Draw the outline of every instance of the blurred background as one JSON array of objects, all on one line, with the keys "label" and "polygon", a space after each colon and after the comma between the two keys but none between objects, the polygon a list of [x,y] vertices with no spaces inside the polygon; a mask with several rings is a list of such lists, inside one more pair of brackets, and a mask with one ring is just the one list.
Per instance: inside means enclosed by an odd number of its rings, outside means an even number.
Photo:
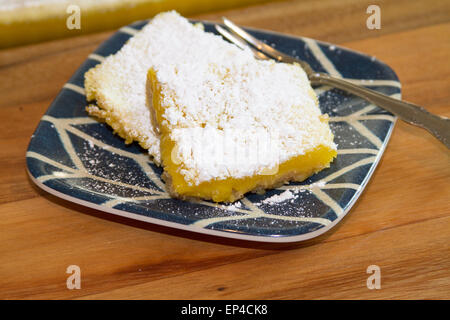
[{"label": "blurred background", "polygon": [[[82,34],[115,29],[134,21],[148,19],[160,12],[174,9],[183,15],[191,15],[252,5],[258,3],[269,2],[269,0],[0,0],[0,48],[5,48],[72,36]],[[74,25],[77,8],[79,8],[79,21],[80,28],[67,28],[67,21]]]}]

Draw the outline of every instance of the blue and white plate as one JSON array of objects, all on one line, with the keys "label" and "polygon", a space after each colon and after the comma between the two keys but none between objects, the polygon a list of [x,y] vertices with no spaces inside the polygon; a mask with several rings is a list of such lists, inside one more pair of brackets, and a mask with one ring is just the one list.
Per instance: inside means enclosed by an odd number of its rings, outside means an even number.
[{"label": "blue and white plate", "polygon": [[[83,87],[84,73],[108,56],[118,51],[128,39],[148,22],[142,21],[122,28],[106,41],[87,59],[63,88],[44,115],[31,139],[27,153],[27,165],[31,178],[39,187],[61,198],[110,213],[138,220],[196,232],[226,237],[267,242],[289,242],[305,240],[318,236],[336,225],[347,213],[361,194],[381,157],[391,134],[396,118],[391,114],[356,97],[328,87],[315,87],[320,101],[320,108],[330,116],[330,125],[338,145],[338,155],[329,169],[324,170],[301,183],[293,183],[267,192],[263,195],[249,194],[242,200],[227,206],[205,201],[191,202],[172,199],[164,190],[164,184],[161,179],[161,169],[150,161],[146,152],[136,144],[128,145],[107,126],[94,120],[85,112],[86,100]],[[342,77],[400,99],[400,84],[393,70],[375,58],[336,46],[309,39],[290,36],[266,31],[248,29],[251,34],[282,51],[307,61],[316,70]],[[272,202],[265,200],[282,193],[284,201]],[[206,31],[215,32],[213,24],[204,22]]]}]

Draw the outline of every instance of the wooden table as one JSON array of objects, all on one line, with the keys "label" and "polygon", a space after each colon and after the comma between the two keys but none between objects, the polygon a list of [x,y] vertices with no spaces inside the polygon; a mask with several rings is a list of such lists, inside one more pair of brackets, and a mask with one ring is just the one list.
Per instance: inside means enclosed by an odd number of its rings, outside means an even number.
[{"label": "wooden table", "polygon": [[[399,121],[383,158],[364,193],[351,211],[338,226],[319,238],[303,243],[274,245],[225,239],[179,231],[134,221],[93,210],[61,200],[38,189],[26,176],[25,153],[29,139],[42,115],[62,86],[88,55],[112,33],[108,32],[13,49],[0,51],[0,162],[0,298],[43,298],[222,299],[347,299],[450,298],[450,152],[429,134],[422,130]],[[310,37],[335,43],[375,56],[393,67],[403,84],[403,97],[441,115],[450,116],[450,1],[377,1],[381,8],[381,30],[366,29],[366,9],[372,1],[317,1],[307,0],[267,4],[249,8],[192,17],[218,21],[223,14],[243,25]],[[66,289],[66,267],[77,264],[81,269],[81,290]],[[369,290],[366,285],[368,265],[378,265],[381,270],[381,289]]]}]

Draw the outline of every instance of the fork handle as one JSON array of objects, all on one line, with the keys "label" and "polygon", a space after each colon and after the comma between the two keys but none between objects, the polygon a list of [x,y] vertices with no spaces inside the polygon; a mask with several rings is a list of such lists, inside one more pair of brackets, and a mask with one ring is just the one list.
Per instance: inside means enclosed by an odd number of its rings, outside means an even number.
[{"label": "fork handle", "polygon": [[327,85],[346,91],[364,99],[394,114],[403,120],[409,123],[423,128],[427,130],[450,149],[450,119],[433,114],[429,112],[424,108],[405,101],[399,100],[380,93],[376,91],[360,86],[354,84],[348,81],[338,78],[333,77],[323,73],[315,73],[309,76],[311,83]]}]

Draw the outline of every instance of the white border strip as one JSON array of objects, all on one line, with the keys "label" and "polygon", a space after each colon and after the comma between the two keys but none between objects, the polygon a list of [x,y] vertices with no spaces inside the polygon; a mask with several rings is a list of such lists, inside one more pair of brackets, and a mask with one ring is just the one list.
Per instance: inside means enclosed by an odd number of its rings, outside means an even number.
[{"label": "white border strip", "polygon": [[321,49],[316,41],[311,39],[305,38],[301,39],[306,43],[313,54],[314,56],[328,73],[333,76],[340,78],[342,78],[342,76],[339,71],[335,68],[334,64],[328,59]]},{"label": "white border strip", "polygon": [[98,61],[99,62],[103,62],[105,59],[106,58],[102,56],[94,53],[91,54],[87,57],[92,60]]},{"label": "white border strip", "polygon": [[85,91],[84,88],[81,87],[70,83],[66,83],[63,87],[64,88],[69,89],[78,93],[82,95],[85,95]]},{"label": "white border strip", "polygon": [[139,30],[126,26],[121,28],[120,27],[119,32],[120,32],[128,34],[132,36],[136,35],[139,31]]}]

